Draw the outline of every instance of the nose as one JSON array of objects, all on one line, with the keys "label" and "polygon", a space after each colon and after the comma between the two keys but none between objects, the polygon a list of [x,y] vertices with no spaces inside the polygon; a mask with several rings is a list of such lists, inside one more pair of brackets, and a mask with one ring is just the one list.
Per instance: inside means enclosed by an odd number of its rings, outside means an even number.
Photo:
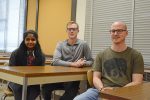
[{"label": "nose", "polygon": [[32,43],[32,40],[29,40],[29,43]]},{"label": "nose", "polygon": [[73,28],[72,30],[71,28],[70,32],[74,32]]}]

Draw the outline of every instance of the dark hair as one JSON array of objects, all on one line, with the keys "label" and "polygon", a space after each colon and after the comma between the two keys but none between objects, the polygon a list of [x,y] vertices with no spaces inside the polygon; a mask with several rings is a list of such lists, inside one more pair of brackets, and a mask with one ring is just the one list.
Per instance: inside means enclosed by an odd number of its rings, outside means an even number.
[{"label": "dark hair", "polygon": [[24,31],[23,37],[23,41],[24,41],[28,34],[33,34],[36,39],[37,40],[38,40],[38,36],[37,32],[36,32],[33,30],[29,30],[25,32]]},{"label": "dark hair", "polygon": [[26,38],[28,34],[33,34],[33,35],[35,38],[37,42],[34,48],[34,50],[39,49],[40,49],[41,52],[41,48],[38,40],[38,36],[37,32],[36,32],[33,30],[29,30],[25,32],[24,32],[23,36],[23,40],[20,45],[19,48],[26,50],[28,49],[25,44],[25,38]]},{"label": "dark hair", "polygon": [[34,65],[37,66],[44,65],[45,63],[45,57],[43,53],[42,52],[41,47],[38,40],[38,36],[37,32],[36,32],[33,30],[30,30],[26,31],[23,35],[23,40],[20,45],[16,52],[16,67],[17,65],[20,66],[26,66],[27,64],[27,51],[28,49],[26,45],[25,44],[25,38],[26,38],[28,34],[34,34],[32,35],[36,38],[36,42],[37,41],[35,46],[34,49],[35,61]]}]

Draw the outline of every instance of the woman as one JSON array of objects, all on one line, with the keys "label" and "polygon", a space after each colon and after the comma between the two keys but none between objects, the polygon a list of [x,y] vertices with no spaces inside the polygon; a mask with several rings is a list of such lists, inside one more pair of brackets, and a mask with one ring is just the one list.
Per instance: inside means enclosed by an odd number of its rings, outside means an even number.
[{"label": "woman", "polygon": [[[9,66],[23,66],[21,67],[30,66],[44,66],[45,64],[45,57],[43,53],[42,52],[38,39],[38,35],[35,31],[31,30],[27,31],[26,31],[23,36],[23,40],[19,47],[19,48],[12,52],[9,62]],[[35,100],[35,99],[40,93],[40,85],[30,85],[32,86],[28,86],[27,93],[27,100]],[[21,100],[22,98],[22,85],[21,85],[14,83],[10,82],[8,86],[12,89],[15,99],[16,100]]]}]

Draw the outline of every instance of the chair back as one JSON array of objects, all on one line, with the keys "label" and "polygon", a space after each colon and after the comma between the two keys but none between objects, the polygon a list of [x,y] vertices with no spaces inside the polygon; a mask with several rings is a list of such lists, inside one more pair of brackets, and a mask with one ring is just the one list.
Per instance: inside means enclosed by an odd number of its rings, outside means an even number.
[{"label": "chair back", "polygon": [[8,66],[9,64],[10,63],[6,62],[5,61],[4,66]]},{"label": "chair back", "polygon": [[90,86],[93,87],[94,86],[93,83],[93,70],[91,69],[87,71],[87,79]]}]

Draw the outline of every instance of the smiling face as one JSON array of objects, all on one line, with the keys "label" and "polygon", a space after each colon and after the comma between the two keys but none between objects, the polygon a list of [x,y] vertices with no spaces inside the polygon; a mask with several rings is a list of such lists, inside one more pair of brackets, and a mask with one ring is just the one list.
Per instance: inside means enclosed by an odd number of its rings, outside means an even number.
[{"label": "smiling face", "polygon": [[125,39],[128,34],[127,27],[123,22],[116,22],[112,24],[110,32],[112,41],[114,44],[118,44],[125,43]]},{"label": "smiling face", "polygon": [[33,34],[31,34],[29,33],[25,38],[25,44],[28,49],[34,49],[35,46],[37,41]]},{"label": "smiling face", "polygon": [[78,31],[79,33],[78,25],[75,23],[70,23],[69,25],[68,23],[67,30],[67,31],[69,39],[76,39],[77,37]]}]

